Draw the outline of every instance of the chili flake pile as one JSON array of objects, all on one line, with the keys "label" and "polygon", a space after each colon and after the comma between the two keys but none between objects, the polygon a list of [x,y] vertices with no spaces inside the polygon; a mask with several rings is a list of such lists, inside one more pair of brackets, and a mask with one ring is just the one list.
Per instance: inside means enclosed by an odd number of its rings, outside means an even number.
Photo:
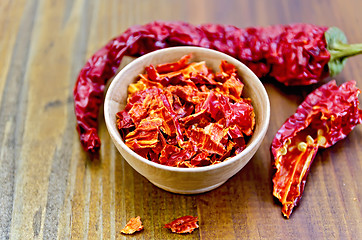
[{"label": "chili flake pile", "polygon": [[138,82],[129,85],[127,104],[124,110],[117,113],[117,126],[126,145],[138,154],[154,162],[169,166],[180,167],[200,167],[219,163],[241,152],[246,146],[247,139],[253,134],[255,123],[255,115],[251,103],[251,99],[242,97],[243,86],[235,66],[225,61],[221,61],[220,72],[215,73],[207,67],[205,62],[198,62],[188,63],[192,55],[186,55],[176,62],[146,67],[146,73],[140,74]]}]

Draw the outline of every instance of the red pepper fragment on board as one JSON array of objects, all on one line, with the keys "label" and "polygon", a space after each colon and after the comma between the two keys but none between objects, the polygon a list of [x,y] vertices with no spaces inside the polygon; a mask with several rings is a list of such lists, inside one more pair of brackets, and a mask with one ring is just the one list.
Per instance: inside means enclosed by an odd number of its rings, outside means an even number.
[{"label": "red pepper fragment on board", "polygon": [[135,217],[137,218],[131,218],[124,228],[121,231],[121,233],[126,234],[132,234],[138,231],[140,231],[144,228],[141,221],[140,216]]},{"label": "red pepper fragment on board", "polygon": [[272,142],[271,149],[273,156],[273,165],[276,171],[273,177],[273,194],[283,205],[282,212],[285,217],[289,218],[293,209],[300,201],[305,185],[307,176],[311,165],[319,148],[327,148],[333,145],[338,141],[345,138],[352,130],[356,125],[362,123],[362,110],[358,108],[359,104],[358,97],[360,91],[355,85],[355,81],[350,81],[345,83],[338,87],[335,81],[331,81],[321,86],[308,95],[304,101],[297,109],[296,113],[289,118],[277,132]]},{"label": "red pepper fragment on board", "polygon": [[[195,26],[185,22],[163,22],[158,21],[139,26],[132,26],[119,36],[113,39],[91,57],[80,71],[73,91],[78,133],[84,150],[91,154],[96,153],[100,147],[100,140],[97,134],[99,109],[103,101],[103,95],[106,83],[117,71],[124,55],[136,57],[156,50],[174,46],[198,46],[218,50],[236,58],[245,64],[260,78],[271,77],[286,85],[306,85],[315,83],[331,75],[335,75],[343,69],[346,58],[362,52],[362,45],[348,45],[344,34],[337,28],[330,28],[308,24],[277,25],[266,27],[253,27],[242,29],[231,25],[209,24]],[[182,67],[188,57],[176,63],[160,66],[156,70],[161,74],[170,70],[174,71]],[[218,90],[233,96],[238,94],[232,86],[236,82],[232,79]],[[213,84],[214,81],[206,76],[194,76],[193,81]],[[163,78],[164,82],[178,80],[176,75]],[[150,69],[149,73],[153,81],[157,75],[152,75],[154,69]],[[224,72],[229,73],[228,66],[224,65]],[[157,87],[159,82],[151,83]]]},{"label": "red pepper fragment on board", "polygon": [[[125,109],[116,114],[117,126],[126,145],[141,156],[154,162],[173,167],[200,167],[219,163],[241,152],[246,146],[246,139],[252,135],[255,125],[255,115],[250,99],[242,97],[243,84],[240,79],[234,66],[224,61],[220,64],[220,72],[215,74],[207,67],[205,62],[187,63],[191,56],[187,55],[174,63],[167,63],[156,66],[146,67],[146,74],[141,74],[137,82],[131,84],[128,88],[129,95]],[[162,69],[163,73],[159,73],[157,69]],[[195,76],[200,76],[195,82]],[[202,78],[206,81],[198,81]]]},{"label": "red pepper fragment on board", "polygon": [[198,217],[188,216],[185,216],[178,218],[171,222],[167,224],[165,224],[164,228],[167,228],[171,230],[172,232],[180,234],[193,232],[193,230],[198,228],[199,227],[197,223],[198,219]]}]

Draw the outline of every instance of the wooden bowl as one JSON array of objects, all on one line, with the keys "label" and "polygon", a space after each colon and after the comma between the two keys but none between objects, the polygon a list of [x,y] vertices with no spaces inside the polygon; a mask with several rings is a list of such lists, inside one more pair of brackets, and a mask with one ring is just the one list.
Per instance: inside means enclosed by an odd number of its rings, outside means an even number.
[{"label": "wooden bowl", "polygon": [[[126,66],[116,75],[107,92],[104,105],[105,122],[110,135],[116,147],[127,162],[138,172],[155,185],[165,190],[176,193],[187,194],[193,194],[205,192],[216,188],[224,183],[243,168],[253,156],[259,147],[267,131],[270,117],[270,105],[268,96],[265,89],[260,81],[252,71],[239,61],[223,53],[217,51],[204,48],[194,47],[174,47],[155,51],[138,58],[133,61]],[[181,168],[166,166],[152,162],[140,156],[127,147],[123,141],[116,126],[116,113],[124,109],[127,97],[127,89],[129,84],[135,81],[139,74],[144,72],[146,66],[177,61],[183,56],[192,53],[191,61],[206,61],[207,66],[211,68],[215,71],[219,71],[219,67],[221,60],[225,60],[232,64],[238,69],[238,73],[242,79],[244,85],[243,96],[251,98],[255,113],[256,119],[255,131],[248,143],[246,148],[239,154],[221,163],[209,166],[194,168]]]}]

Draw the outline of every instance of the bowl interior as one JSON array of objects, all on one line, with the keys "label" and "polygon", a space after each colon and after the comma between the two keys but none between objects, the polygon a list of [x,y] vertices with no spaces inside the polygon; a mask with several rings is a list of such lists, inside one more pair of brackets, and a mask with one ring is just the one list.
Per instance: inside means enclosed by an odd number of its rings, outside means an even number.
[{"label": "bowl interior", "polygon": [[[206,171],[214,168],[218,168],[237,160],[241,158],[249,152],[255,150],[260,144],[265,135],[269,124],[270,112],[269,99],[264,87],[252,71],[239,61],[223,53],[205,48],[193,47],[172,47],[152,52],[134,60],[122,69],[114,78],[107,92],[104,105],[104,111],[106,124],[109,132],[114,142],[119,145],[130,154],[138,159],[156,167],[170,170],[171,171],[193,172],[198,171]],[[238,69],[238,73],[244,84],[243,97],[247,97],[251,98],[255,113],[256,122],[255,126],[255,130],[247,145],[246,149],[236,156],[224,162],[218,164],[196,168],[179,168],[166,166],[152,162],[138,155],[125,145],[120,135],[116,126],[116,113],[124,109],[126,104],[126,100],[128,95],[127,91],[128,85],[136,81],[139,74],[144,72],[146,67],[151,64],[155,65],[163,63],[172,62],[176,61],[186,54],[192,54],[190,62],[197,61],[205,61],[208,67],[218,72],[221,60],[225,60],[232,64]]]}]

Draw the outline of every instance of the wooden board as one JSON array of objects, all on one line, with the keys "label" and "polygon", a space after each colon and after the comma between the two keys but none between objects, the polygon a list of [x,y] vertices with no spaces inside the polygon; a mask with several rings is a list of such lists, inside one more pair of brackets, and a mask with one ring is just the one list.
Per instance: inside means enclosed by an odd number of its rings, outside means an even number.
[{"label": "wooden board", "polygon": [[[221,1],[181,1],[171,0],[143,1],[125,0],[121,1],[79,0],[52,1],[40,0],[1,0],[0,9],[0,151],[0,239],[229,239],[362,239],[362,213],[361,208],[362,186],[362,150],[360,143],[362,136],[362,126],[357,126],[349,136],[332,147],[319,152],[311,168],[303,198],[288,221],[281,216],[281,206],[272,198],[270,144],[277,130],[303,100],[306,95],[316,87],[286,88],[272,81],[264,82],[271,101],[271,118],[270,127],[260,149],[246,167],[218,189],[200,195],[181,195],[169,193],[154,186],[130,167],[114,147],[107,132],[101,112],[99,133],[102,143],[100,162],[90,162],[81,148],[76,130],[72,94],[75,81],[79,71],[91,55],[113,37],[121,33],[130,26],[157,20],[181,20],[196,24],[208,22],[230,24],[240,27],[301,22],[341,27],[351,42],[362,42],[361,17],[362,1],[357,0],[343,1],[279,1],[275,0]],[[164,224],[183,215],[198,215],[200,228],[189,235],[176,235],[163,228]],[[335,77],[339,85],[353,78],[362,89],[362,55],[349,60],[343,72]],[[140,215],[146,229],[132,236],[122,236],[120,231],[129,219]]]}]

